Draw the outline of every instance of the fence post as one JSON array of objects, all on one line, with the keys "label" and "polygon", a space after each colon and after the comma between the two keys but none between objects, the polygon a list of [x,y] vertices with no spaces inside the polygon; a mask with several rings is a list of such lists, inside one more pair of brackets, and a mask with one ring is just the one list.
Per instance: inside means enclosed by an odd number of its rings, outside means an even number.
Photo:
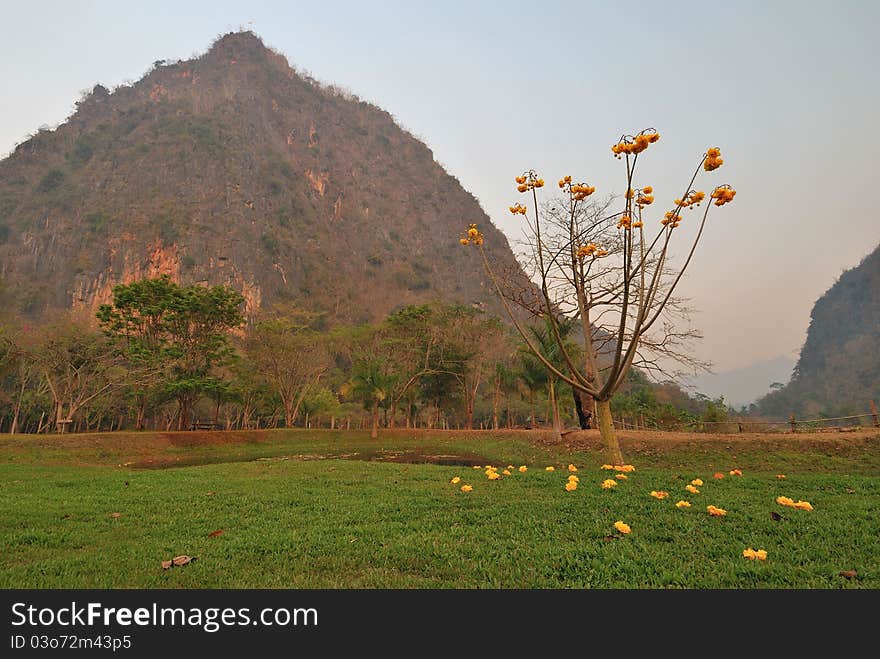
[{"label": "fence post", "polygon": [[794,413],[790,414],[789,422],[791,426],[791,430],[794,434],[796,431],[796,421]]},{"label": "fence post", "polygon": [[870,408],[874,426],[876,427],[880,427],[880,419],[878,419],[878,411],[874,401],[869,399]]}]

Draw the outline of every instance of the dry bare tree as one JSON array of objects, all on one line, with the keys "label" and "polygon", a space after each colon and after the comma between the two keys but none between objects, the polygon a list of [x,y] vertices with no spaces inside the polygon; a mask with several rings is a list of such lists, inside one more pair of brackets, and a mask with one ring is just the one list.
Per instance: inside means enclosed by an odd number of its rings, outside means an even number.
[{"label": "dry bare tree", "polygon": [[[613,198],[598,204],[590,199],[596,188],[567,176],[557,182],[564,198],[540,207],[537,189],[544,187],[544,180],[531,170],[516,178],[518,191],[531,196],[531,207],[518,203],[508,209],[515,215],[522,215],[528,226],[523,266],[537,287],[525,288],[505,273],[497,271],[483,247],[484,236],[472,223],[459,242],[477,247],[490,280],[520,336],[550,374],[595,400],[600,432],[612,465],[622,465],[623,460],[609,405],[633,365],[655,374],[666,373],[671,361],[692,367],[701,365],[689,352],[689,341],[700,336],[687,325],[687,307],[674,294],[699,244],[712,205],[721,206],[732,201],[736,191],[726,184],[714,187],[683,261],[675,264],[671,250],[685,211],[701,206],[707,195],[694,187],[700,171],[712,172],[722,164],[719,148],[710,148],[702,157],[683,193],[660,220],[654,233],[648,213],[655,200],[652,186],[635,184],[639,156],[660,138],[656,130],[648,128],[635,135],[624,135],[611,150],[625,164],[626,186],[622,209],[615,211]],[[524,325],[519,308],[548,322],[561,362],[545,354]],[[564,317],[580,321],[581,358],[575,359],[559,329]]]}]

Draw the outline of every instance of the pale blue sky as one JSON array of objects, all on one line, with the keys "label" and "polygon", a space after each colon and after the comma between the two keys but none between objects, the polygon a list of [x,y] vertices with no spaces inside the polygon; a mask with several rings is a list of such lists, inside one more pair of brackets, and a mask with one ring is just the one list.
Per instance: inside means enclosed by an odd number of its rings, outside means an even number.
[{"label": "pale blue sky", "polygon": [[705,147],[719,145],[726,162],[704,185],[731,182],[739,191],[735,203],[718,210],[682,289],[699,311],[694,322],[706,335],[697,351],[723,371],[782,354],[795,356],[803,342],[812,305],[844,269],[852,267],[880,241],[880,222],[869,196],[876,195],[874,165],[880,145],[877,75],[880,49],[872,40],[880,19],[880,2],[607,2],[183,2],[0,2],[4,52],[0,67],[4,91],[0,112],[0,154],[44,124],[56,125],[71,112],[80,92],[99,82],[109,87],[138,79],[156,60],[186,58],[202,53],[218,34],[248,26],[313,78],[344,87],[391,112],[402,126],[426,141],[440,162],[478,198],[496,225],[515,241],[519,224],[505,209],[517,198],[511,180],[524,169],[535,168],[551,182],[567,172],[605,191],[622,192],[623,175],[608,149],[620,134],[655,125],[663,136],[645,160],[643,183],[653,184],[659,202],[675,198]]}]

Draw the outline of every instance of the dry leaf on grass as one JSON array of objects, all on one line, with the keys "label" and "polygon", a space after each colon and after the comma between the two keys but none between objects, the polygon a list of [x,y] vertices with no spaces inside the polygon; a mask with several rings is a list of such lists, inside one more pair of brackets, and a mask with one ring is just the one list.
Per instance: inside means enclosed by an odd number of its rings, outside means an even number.
[{"label": "dry leaf on grass", "polygon": [[211,538],[216,537],[223,534],[225,532],[221,529],[218,529],[208,534],[208,537]]},{"label": "dry leaf on grass", "polygon": [[841,571],[839,572],[839,576],[846,577],[844,578],[851,579],[857,577],[857,571],[853,570],[844,570],[846,571]]},{"label": "dry leaf on grass", "polygon": [[110,514],[111,519],[112,518],[117,518],[121,517],[121,513],[117,512],[114,512]]},{"label": "dry leaf on grass", "polygon": [[174,566],[182,566],[190,563],[193,561],[198,560],[196,556],[181,555],[173,558],[170,561],[166,560],[162,561],[162,565],[163,569],[168,569]]},{"label": "dry leaf on grass", "polygon": [[771,518],[775,521],[780,521],[785,518],[780,514],[773,511],[771,511],[770,514]]}]

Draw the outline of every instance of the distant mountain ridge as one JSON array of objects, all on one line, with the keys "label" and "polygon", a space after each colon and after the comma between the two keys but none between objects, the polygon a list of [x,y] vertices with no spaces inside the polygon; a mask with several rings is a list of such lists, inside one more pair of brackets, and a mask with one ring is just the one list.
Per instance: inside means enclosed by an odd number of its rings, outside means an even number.
[{"label": "distant mountain ridge", "polygon": [[839,415],[867,413],[871,399],[880,405],[880,245],[855,267],[844,272],[829,290],[819,298],[813,307],[807,337],[789,385],[762,398],[757,405],[762,413],[775,416],[828,414]]},{"label": "distant mountain ridge", "polygon": [[74,306],[91,310],[110,298],[113,284],[166,273],[181,283],[229,284],[244,294],[249,312],[281,301],[325,311],[331,318],[346,322],[375,321],[400,305],[438,299],[474,305],[501,315],[501,308],[474,253],[457,245],[460,232],[474,221],[486,237],[485,246],[500,268],[526,280],[503,234],[494,227],[474,197],[436,162],[430,149],[399,127],[388,112],[301,75],[250,31],[221,36],[206,54],[188,61],[158,62],[139,82],[110,91],[99,85],[78,103],[76,111],[57,130],[39,132],[0,162],[0,276],[5,304],[31,317]]},{"label": "distant mountain ridge", "polygon": [[702,393],[714,399],[722,395],[726,403],[737,409],[752,403],[770,391],[771,384],[778,383],[784,385],[789,382],[796,360],[786,356],[779,356],[772,359],[760,361],[741,368],[716,373],[702,374],[690,379],[688,388],[696,393]]}]

